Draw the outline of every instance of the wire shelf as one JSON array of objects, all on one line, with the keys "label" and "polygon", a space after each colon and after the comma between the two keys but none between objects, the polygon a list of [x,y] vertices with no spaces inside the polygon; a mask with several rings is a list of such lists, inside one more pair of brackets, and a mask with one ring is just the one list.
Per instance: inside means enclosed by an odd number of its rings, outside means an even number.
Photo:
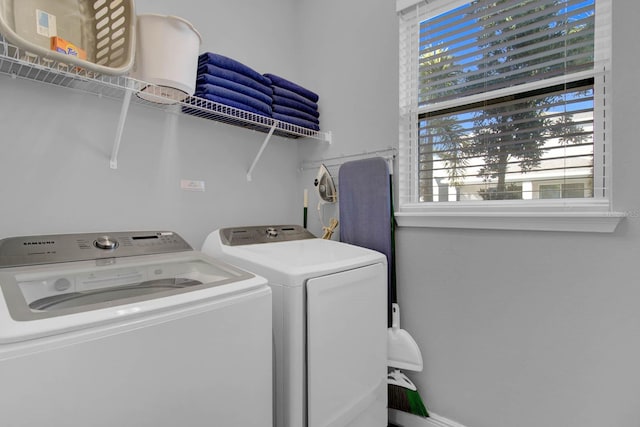
[{"label": "wire shelf", "polygon": [[331,142],[331,133],[309,129],[197,97],[190,96],[180,102],[172,103],[170,108],[162,94],[164,88],[126,76],[118,76],[99,74],[76,65],[66,64],[50,58],[36,55],[10,44],[0,34],[0,73],[18,78],[36,81],[113,99],[124,99],[127,93],[137,93],[144,89],[146,100],[137,96],[130,99],[137,104],[142,104],[148,107],[175,111],[176,104],[184,114],[288,138],[311,138]]}]

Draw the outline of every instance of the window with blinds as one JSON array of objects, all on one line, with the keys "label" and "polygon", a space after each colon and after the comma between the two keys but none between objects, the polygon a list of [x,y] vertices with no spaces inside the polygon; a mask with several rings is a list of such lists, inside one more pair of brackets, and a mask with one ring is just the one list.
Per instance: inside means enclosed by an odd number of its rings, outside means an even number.
[{"label": "window with blinds", "polygon": [[400,186],[402,203],[471,201],[606,198],[606,144],[605,125],[607,44],[602,45],[598,37],[609,32],[598,18],[602,0],[562,0],[478,0],[467,2],[442,0],[428,3],[421,2],[401,14],[401,73]]}]

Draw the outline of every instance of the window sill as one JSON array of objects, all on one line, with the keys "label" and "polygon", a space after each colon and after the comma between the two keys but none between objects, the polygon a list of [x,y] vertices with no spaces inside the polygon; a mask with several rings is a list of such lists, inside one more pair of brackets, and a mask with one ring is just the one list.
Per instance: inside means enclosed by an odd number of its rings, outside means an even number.
[{"label": "window sill", "polygon": [[398,226],[405,227],[452,228],[539,231],[588,232],[613,233],[620,221],[628,215],[622,212],[613,212],[601,209],[604,203],[597,203],[574,206],[548,205],[525,208],[521,206],[517,208],[508,203],[491,206],[488,204],[481,207],[465,205],[454,207],[450,205],[443,204],[437,207],[418,205],[403,206],[395,215]]}]

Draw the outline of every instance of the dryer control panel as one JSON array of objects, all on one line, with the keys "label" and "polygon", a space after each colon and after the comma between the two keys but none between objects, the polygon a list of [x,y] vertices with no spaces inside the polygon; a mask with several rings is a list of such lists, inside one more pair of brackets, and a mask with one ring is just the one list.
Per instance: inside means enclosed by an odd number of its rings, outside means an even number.
[{"label": "dryer control panel", "polygon": [[254,244],[279,242],[297,240],[317,238],[314,235],[304,228],[298,225],[267,225],[263,226],[238,227],[228,228],[224,228],[220,230],[220,235],[222,243],[226,245],[231,246]]},{"label": "dryer control panel", "polygon": [[13,237],[0,240],[0,268],[56,263],[114,258],[121,257],[167,253],[193,250],[191,246],[181,237],[177,233],[169,231],[93,233],[48,235]]}]

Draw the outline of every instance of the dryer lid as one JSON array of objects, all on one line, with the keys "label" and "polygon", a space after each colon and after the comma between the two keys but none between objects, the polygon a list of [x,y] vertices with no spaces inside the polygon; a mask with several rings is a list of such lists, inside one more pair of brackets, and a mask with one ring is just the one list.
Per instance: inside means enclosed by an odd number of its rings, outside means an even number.
[{"label": "dryer lid", "polygon": [[[212,232],[205,240],[202,249],[204,253],[218,257],[267,278],[270,282],[290,286],[301,286],[307,278],[343,271],[377,263],[386,263],[386,257],[381,253],[368,249],[336,241],[314,238],[290,239],[265,243],[260,243],[232,245],[225,243],[225,229]],[[265,229],[268,227],[264,226],[255,228]]]}]

